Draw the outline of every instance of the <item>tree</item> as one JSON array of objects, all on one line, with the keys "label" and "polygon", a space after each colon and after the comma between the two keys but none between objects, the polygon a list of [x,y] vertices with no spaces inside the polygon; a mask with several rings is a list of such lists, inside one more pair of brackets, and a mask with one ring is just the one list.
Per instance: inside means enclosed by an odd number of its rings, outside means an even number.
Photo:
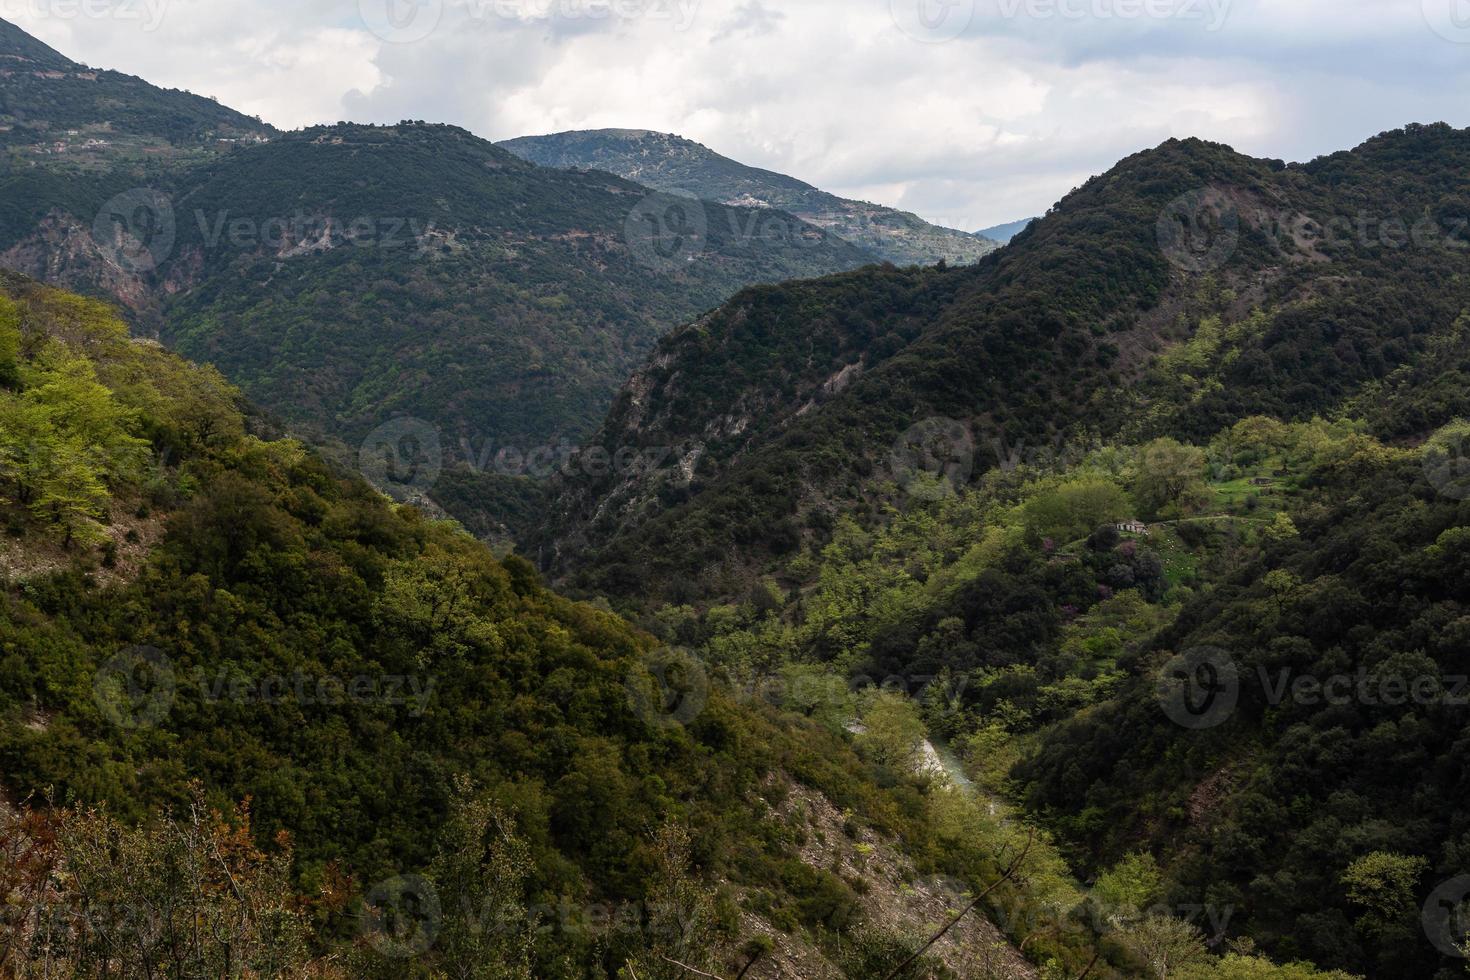
[{"label": "tree", "polygon": [[1153,854],[1140,852],[1127,856],[1111,869],[1100,876],[1092,891],[1092,896],[1104,915],[1116,926],[1134,919],[1157,897],[1161,883],[1159,868]]},{"label": "tree", "polygon": [[1403,924],[1415,911],[1415,885],[1428,866],[1426,858],[1376,850],[1353,861],[1340,877],[1349,901],[1364,911],[1354,926],[1368,936],[1381,936]]},{"label": "tree", "polygon": [[1276,542],[1286,541],[1299,536],[1299,531],[1288,514],[1284,512],[1278,512],[1271,523],[1262,528],[1261,534],[1269,541]]},{"label": "tree", "polygon": [[1,884],[19,886],[6,894],[13,907],[0,921],[0,966],[7,977],[104,976],[296,976],[308,963],[309,905],[299,900],[291,886],[292,844],[287,834],[277,834],[275,851],[267,854],[253,842],[248,808],[240,806],[227,818],[205,807],[198,795],[183,820],[162,816],[140,827],[127,827],[104,812],[77,809],[40,814],[24,807],[18,814],[0,806]]},{"label": "tree", "polygon": [[1168,980],[1188,965],[1202,961],[1208,955],[1203,935],[1197,927],[1167,914],[1155,914],[1143,919],[1123,932],[1121,939],[1145,964],[1151,976],[1159,980]]},{"label": "tree", "polygon": [[1132,516],[1133,507],[1126,494],[1112,480],[1101,478],[1088,478],[1064,483],[1052,490],[1035,496],[1024,505],[1023,514],[1027,527],[1042,536],[1068,542],[1084,537],[1105,522],[1115,522]]},{"label": "tree", "polygon": [[458,980],[530,980],[536,932],[523,901],[525,883],[535,869],[528,843],[517,835],[513,818],[488,798],[476,796],[472,782],[457,776],[449,818],[441,832],[436,855],[428,872],[437,889],[444,910],[436,945],[444,973]]},{"label": "tree", "polygon": [[1166,437],[1147,444],[1141,449],[1137,465],[1134,492],[1139,505],[1146,513],[1158,516],[1175,513],[1189,513],[1200,508],[1208,498],[1208,489],[1205,484],[1206,456],[1203,450]]},{"label": "tree", "polygon": [[636,963],[636,976],[642,980],[680,980],[689,976],[689,968],[709,971],[719,936],[713,891],[694,874],[692,868],[692,838],[688,829],[681,824],[670,822],[662,825],[653,833],[655,872],[647,893],[648,913],[646,947],[629,965]]},{"label": "tree", "polygon": [[888,691],[878,691],[869,694],[864,703],[862,714],[862,728],[857,737],[859,747],[878,764],[901,774],[912,774],[917,766],[920,747],[927,733],[914,702],[901,694]]}]

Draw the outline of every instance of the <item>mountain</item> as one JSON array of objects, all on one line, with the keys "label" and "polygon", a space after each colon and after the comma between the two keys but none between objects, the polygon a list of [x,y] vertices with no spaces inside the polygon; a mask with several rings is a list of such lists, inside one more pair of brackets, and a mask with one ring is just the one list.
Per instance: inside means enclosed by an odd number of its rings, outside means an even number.
[{"label": "mountain", "polygon": [[[1175,141],[1128,159],[1072,194],[1016,242],[973,267],[924,270],[868,269],[824,280],[753,289],[668,338],[620,395],[594,443],[607,453],[669,448],[665,466],[563,482],[559,538],[539,542],[549,566],[597,576],[638,565],[643,586],[734,574],[819,538],[834,516],[873,505],[872,491],[894,477],[889,455],[936,418],[957,421],[977,477],[1014,446],[1039,447],[1130,432],[1203,437],[1252,412],[1295,418],[1336,409],[1416,359],[1460,315],[1463,285],[1451,218],[1460,200],[1448,175],[1465,153],[1466,135],[1437,125],[1387,134],[1354,151],[1291,167],[1196,141]],[[1386,435],[1407,436],[1448,420],[1462,404],[1449,384],[1397,391],[1369,407],[1374,426]],[[1363,233],[1324,232],[1322,221],[1361,210],[1370,214],[1438,216],[1437,248],[1381,245],[1378,224]],[[1222,215],[1216,249],[1196,257],[1179,239],[1159,237],[1181,212],[1203,232]],[[1192,341],[1187,378],[1158,376],[1170,349]],[[1216,318],[1223,324],[1200,338],[1195,331]],[[1219,259],[1206,276],[1188,270]],[[601,577],[598,589],[626,591]]]},{"label": "mountain", "polygon": [[698,197],[734,205],[764,207],[787,211],[897,265],[973,262],[997,246],[987,238],[933,225],[912,214],[874,204],[843,199],[785,175],[744,165],[680,136],[643,131],[614,129],[570,132],[508,140],[499,144],[517,155],[547,167],[604,170],[648,186],[692,193]]},{"label": "mountain", "polygon": [[1465,450],[1470,405],[1470,250],[1465,243],[1470,132],[1435,123],[1384,133],[1355,148],[1301,164],[1246,157],[1218,144],[1174,139],[1086,182],[1004,249],[965,269],[868,268],[815,281],[754,288],[666,339],[620,395],[592,446],[608,456],[662,457],[665,465],[562,477],[553,498],[553,529],[529,542],[547,569],[573,589],[593,591],[720,661],[821,664],[843,677],[931,678],[956,697],[923,699],[923,722],[957,750],[969,775],[1055,834],[1065,860],[1104,895],[1124,886],[1200,928],[1193,941],[1376,977],[1463,975],[1466,840],[1463,702],[1467,509]]},{"label": "mountain", "polygon": [[[11,73],[0,92],[27,119],[8,134],[23,142],[0,169],[0,265],[126,306],[142,334],[160,337],[191,357],[215,363],[257,403],[312,440],[326,440],[346,459],[380,426],[404,417],[434,433],[445,478],[437,487],[446,505],[480,533],[490,534],[535,496],[532,478],[563,453],[596,427],[618,386],[664,332],[719,304],[743,286],[830,273],[875,262],[874,255],[780,211],[729,206],[661,193],[602,173],[576,173],[537,167],[460,129],[408,123],[392,127],[332,126],[281,134],[197,96],[165,91],[115,73],[57,67],[60,56],[6,24],[6,47],[17,64],[48,65],[44,71]],[[74,155],[32,152],[28,141],[64,126],[114,134],[84,167]]]},{"label": "mountain", "polygon": [[[261,429],[220,374],[133,338],[108,306],[0,273],[0,624],[0,823],[8,913],[0,923],[7,973],[121,974],[403,976],[407,959],[425,977],[495,963],[498,976],[566,978],[613,974],[633,963],[641,977],[673,977],[662,957],[730,974],[761,959],[761,975],[881,975],[914,949],[937,913],[963,903],[963,880],[994,882],[1013,903],[1026,900],[1019,884],[997,879],[1016,834],[955,798],[941,812],[855,754],[842,727],[775,707],[690,664],[617,616],[552,594],[523,559],[496,560],[482,544],[332,468],[303,445]],[[974,949],[1001,950],[1015,977],[1038,974],[998,928],[975,916],[922,961],[924,971],[961,970]],[[1081,969],[1091,941],[1078,935],[1034,940],[1031,954]],[[967,813],[963,835],[944,824]]]},{"label": "mountain", "polygon": [[1009,243],[1013,238],[1036,220],[1036,218],[1030,218],[994,226],[975,232],[977,236],[990,239],[1002,244]]},{"label": "mountain", "polygon": [[185,92],[157,88],[138,78],[113,71],[89,68],[68,59],[11,24],[0,19],[0,144],[11,158],[11,166],[24,165],[69,170],[93,170],[120,162],[149,167],[210,155],[244,143],[267,140],[277,132],[267,124],[218,104],[213,100]]}]

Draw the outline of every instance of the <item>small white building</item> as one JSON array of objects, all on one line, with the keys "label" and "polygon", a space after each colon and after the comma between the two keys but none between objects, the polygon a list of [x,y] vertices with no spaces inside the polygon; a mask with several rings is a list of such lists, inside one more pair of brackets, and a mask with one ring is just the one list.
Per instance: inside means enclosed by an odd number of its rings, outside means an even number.
[{"label": "small white building", "polygon": [[1121,533],[1133,534],[1137,535],[1148,536],[1150,532],[1144,523],[1134,520],[1121,522],[1116,525],[1116,529]]}]

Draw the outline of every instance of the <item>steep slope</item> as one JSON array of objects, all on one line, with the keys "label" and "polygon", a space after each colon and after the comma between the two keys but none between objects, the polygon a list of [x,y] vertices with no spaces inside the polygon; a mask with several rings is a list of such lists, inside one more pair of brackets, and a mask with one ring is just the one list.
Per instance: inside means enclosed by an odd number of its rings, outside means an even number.
[{"label": "steep slope", "polygon": [[[578,439],[596,425],[617,385],[667,329],[751,282],[821,273],[865,263],[867,255],[786,217],[787,237],[761,236],[748,211],[700,204],[696,238],[668,238],[665,225],[638,221],[650,199],[647,189],[606,175],[569,173],[532,166],[458,129],[405,125],[383,128],[349,126],[307,130],[193,173],[177,195],[180,227],[176,251],[158,274],[192,278],[192,286],[168,302],[164,338],[189,356],[216,363],[250,395],[294,424],[356,443],[376,426],[405,413],[438,427],[442,445],[480,465],[507,446],[528,454],[535,447]],[[652,208],[680,208],[682,203],[658,198]],[[234,221],[251,230],[243,238],[230,231]]]},{"label": "steep slope", "polygon": [[[498,561],[478,542],[335,471],[297,442],[251,436],[234,391],[215,374],[134,338],[107,307],[0,274],[0,566],[0,827],[7,912],[0,924],[6,975],[236,971],[244,958],[258,975],[285,975],[288,963],[319,976],[443,975],[494,963],[503,977],[607,976],[634,962],[641,977],[674,977],[662,956],[733,974],[753,958],[745,941],[775,935],[751,977],[780,976],[813,961],[849,977],[887,971],[929,931],[928,916],[962,902],[962,885],[995,881],[1005,848],[942,828],[913,783],[881,790],[842,732],[754,701],[718,677],[680,673],[678,656],[611,614],[551,594],[521,559]],[[1076,968],[1088,951],[1076,935],[1037,951]],[[951,943],[919,967],[932,976],[968,953]],[[868,892],[894,899],[885,920]],[[1005,942],[977,923],[963,934]],[[165,806],[175,817],[148,823]]]},{"label": "steep slope", "polygon": [[737,205],[773,208],[789,212],[895,264],[972,263],[997,246],[987,238],[933,225],[912,214],[873,204],[840,198],[788,176],[742,164],[683,137],[640,130],[594,130],[512,139],[499,145],[542,166],[604,170],[648,186],[692,193],[699,197]]},{"label": "steep slope", "polygon": [[[1424,434],[1465,404],[1453,383],[1385,387],[1398,370],[1458,371],[1457,364],[1420,360],[1466,308],[1467,286],[1461,215],[1470,212],[1455,175],[1470,159],[1470,134],[1440,125],[1388,133],[1351,152],[1296,166],[1246,158],[1214,144],[1174,141],[1126,160],[1070,195],[1010,246],[972,268],[915,273],[903,279],[882,270],[743,293],[719,312],[673,335],[619,398],[596,443],[609,455],[666,447],[678,449],[669,465],[564,483],[557,504],[565,530],[536,544],[549,568],[574,568],[588,586],[630,595],[631,577],[665,587],[732,594],[777,556],[822,537],[836,515],[865,512],[878,499],[901,499],[916,469],[943,472],[967,483],[1016,449],[1165,433],[1204,438],[1254,411],[1300,419],[1360,400],[1371,423],[1386,435]],[[707,399],[714,376],[731,379]]]},{"label": "steep slope", "polygon": [[546,541],[545,561],[582,587],[609,590],[659,628],[725,662],[823,664],[843,677],[930,678],[923,719],[959,749],[976,780],[1027,805],[1087,877],[1142,875],[1159,906],[1211,916],[1217,940],[1378,978],[1463,975],[1466,832],[1463,806],[1466,454],[1470,408],[1470,209],[1461,175],[1470,163],[1470,131],[1414,125],[1301,166],[1246,158],[1217,145],[1175,141],[1121,162],[974,269],[869,271],[752,291],[669,338],[619,398],[599,439],[603,452],[671,445],[671,465],[564,484],[557,500],[573,531]]},{"label": "steep slope", "polygon": [[264,140],[276,134],[272,127],[209,99],[185,92],[158,88],[139,78],[112,71],[93,69],[71,61],[11,24],[0,19],[0,145],[13,156],[12,163],[51,169],[95,169],[123,162],[158,166],[226,150],[241,142]]}]

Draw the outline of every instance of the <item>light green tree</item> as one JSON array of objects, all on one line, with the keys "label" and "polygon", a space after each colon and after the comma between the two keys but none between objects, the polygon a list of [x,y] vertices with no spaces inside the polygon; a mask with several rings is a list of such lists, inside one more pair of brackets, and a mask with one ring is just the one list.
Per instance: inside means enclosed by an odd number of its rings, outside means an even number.
[{"label": "light green tree", "polygon": [[1144,918],[1121,933],[1123,943],[1143,961],[1150,976],[1158,980],[1169,980],[1191,965],[1205,961],[1208,954],[1203,935],[1198,928],[1184,921],[1165,914],[1156,914]]},{"label": "light green tree", "polygon": [[1139,505],[1148,514],[1160,516],[1191,513],[1201,508],[1208,499],[1208,489],[1204,481],[1207,459],[1203,450],[1166,437],[1146,444],[1139,453],[1133,492]]},{"label": "light green tree", "polygon": [[1352,862],[1340,877],[1349,901],[1364,911],[1355,924],[1360,931],[1369,936],[1381,935],[1409,917],[1415,908],[1415,885],[1428,866],[1426,858],[1376,850]]},{"label": "light green tree", "polygon": [[913,773],[918,765],[920,747],[927,733],[917,707],[912,700],[898,693],[885,691],[874,691],[865,696],[861,708],[861,730],[857,737],[859,748],[872,760],[899,773]]}]

